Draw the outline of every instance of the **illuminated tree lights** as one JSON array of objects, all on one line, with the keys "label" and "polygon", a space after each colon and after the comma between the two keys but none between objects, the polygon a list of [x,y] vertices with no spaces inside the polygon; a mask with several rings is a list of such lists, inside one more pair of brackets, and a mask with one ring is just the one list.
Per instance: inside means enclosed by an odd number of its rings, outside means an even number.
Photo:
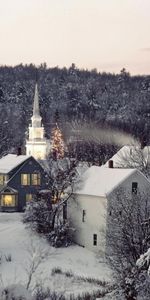
[{"label": "illuminated tree lights", "polygon": [[63,139],[62,134],[56,122],[56,126],[52,131],[52,152],[54,156],[56,159],[60,159],[64,157],[64,143]]}]

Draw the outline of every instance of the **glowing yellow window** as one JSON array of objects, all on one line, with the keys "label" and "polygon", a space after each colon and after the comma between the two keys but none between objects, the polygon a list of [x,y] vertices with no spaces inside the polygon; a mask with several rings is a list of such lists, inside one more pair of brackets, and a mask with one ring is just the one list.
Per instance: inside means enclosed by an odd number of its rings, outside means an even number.
[{"label": "glowing yellow window", "polygon": [[40,185],[41,184],[41,180],[40,173],[35,173],[31,175],[32,186],[33,185]]},{"label": "glowing yellow window", "polygon": [[8,206],[12,207],[16,206],[16,199],[15,195],[2,195],[2,199],[1,204],[3,206]]},{"label": "glowing yellow window", "polygon": [[32,200],[34,197],[34,195],[32,194],[26,194],[26,200],[27,202]]},{"label": "glowing yellow window", "polygon": [[30,174],[21,174],[21,184],[24,185],[30,185]]},{"label": "glowing yellow window", "polygon": [[0,185],[4,185],[7,180],[7,175],[4,175],[0,174]]}]

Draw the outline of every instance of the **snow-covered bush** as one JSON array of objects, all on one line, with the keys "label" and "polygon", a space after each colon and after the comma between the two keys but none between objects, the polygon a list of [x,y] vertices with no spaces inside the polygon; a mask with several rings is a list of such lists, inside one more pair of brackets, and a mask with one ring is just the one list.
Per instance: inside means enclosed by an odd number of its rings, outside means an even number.
[{"label": "snow-covered bush", "polygon": [[46,235],[48,240],[49,240],[52,246],[57,247],[65,246],[65,247],[69,246],[72,242],[72,239],[71,230],[68,222],[62,223],[64,222],[60,222],[60,224],[56,226],[55,226],[54,230],[50,232]]},{"label": "snow-covered bush", "polygon": [[13,284],[11,285],[1,289],[0,292],[0,299],[3,300],[34,300],[34,299],[29,291],[23,286],[19,284]]},{"label": "snow-covered bush", "polygon": [[63,206],[58,207],[58,205],[56,204],[51,206],[51,209],[48,203],[44,200],[33,199],[27,206],[25,213],[24,212],[23,222],[28,223],[31,229],[36,231],[36,232],[44,234],[44,235],[53,247],[69,246],[71,243],[72,238],[71,233],[72,232],[69,226],[69,223],[62,219],[63,210]]},{"label": "snow-covered bush", "polygon": [[51,230],[52,216],[52,211],[49,206],[49,205],[45,200],[41,199],[35,198],[27,205],[23,218],[23,222],[26,223],[30,224],[31,229],[34,230],[39,233],[47,234]]}]

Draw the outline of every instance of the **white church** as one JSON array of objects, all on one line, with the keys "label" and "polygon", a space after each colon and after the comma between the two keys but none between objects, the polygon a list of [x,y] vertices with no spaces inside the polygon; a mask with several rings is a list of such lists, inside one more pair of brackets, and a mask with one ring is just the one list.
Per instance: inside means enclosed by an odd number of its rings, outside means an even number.
[{"label": "white church", "polygon": [[42,119],[40,115],[39,104],[39,100],[38,87],[36,82],[35,89],[34,99],[33,108],[33,114],[31,120],[31,125],[29,125],[29,134],[28,139],[26,142],[26,155],[31,156],[38,160],[45,160],[48,153],[49,153],[50,149],[50,141],[45,138],[45,131],[42,123]]}]

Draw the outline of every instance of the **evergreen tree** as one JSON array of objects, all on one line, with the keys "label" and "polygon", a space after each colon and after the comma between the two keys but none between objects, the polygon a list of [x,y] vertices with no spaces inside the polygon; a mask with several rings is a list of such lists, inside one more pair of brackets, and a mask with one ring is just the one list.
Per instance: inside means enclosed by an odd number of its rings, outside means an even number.
[{"label": "evergreen tree", "polygon": [[59,128],[57,123],[56,122],[56,126],[52,131],[52,152],[53,156],[56,160],[58,159],[62,159],[64,156],[64,143],[62,135],[60,128]]}]

